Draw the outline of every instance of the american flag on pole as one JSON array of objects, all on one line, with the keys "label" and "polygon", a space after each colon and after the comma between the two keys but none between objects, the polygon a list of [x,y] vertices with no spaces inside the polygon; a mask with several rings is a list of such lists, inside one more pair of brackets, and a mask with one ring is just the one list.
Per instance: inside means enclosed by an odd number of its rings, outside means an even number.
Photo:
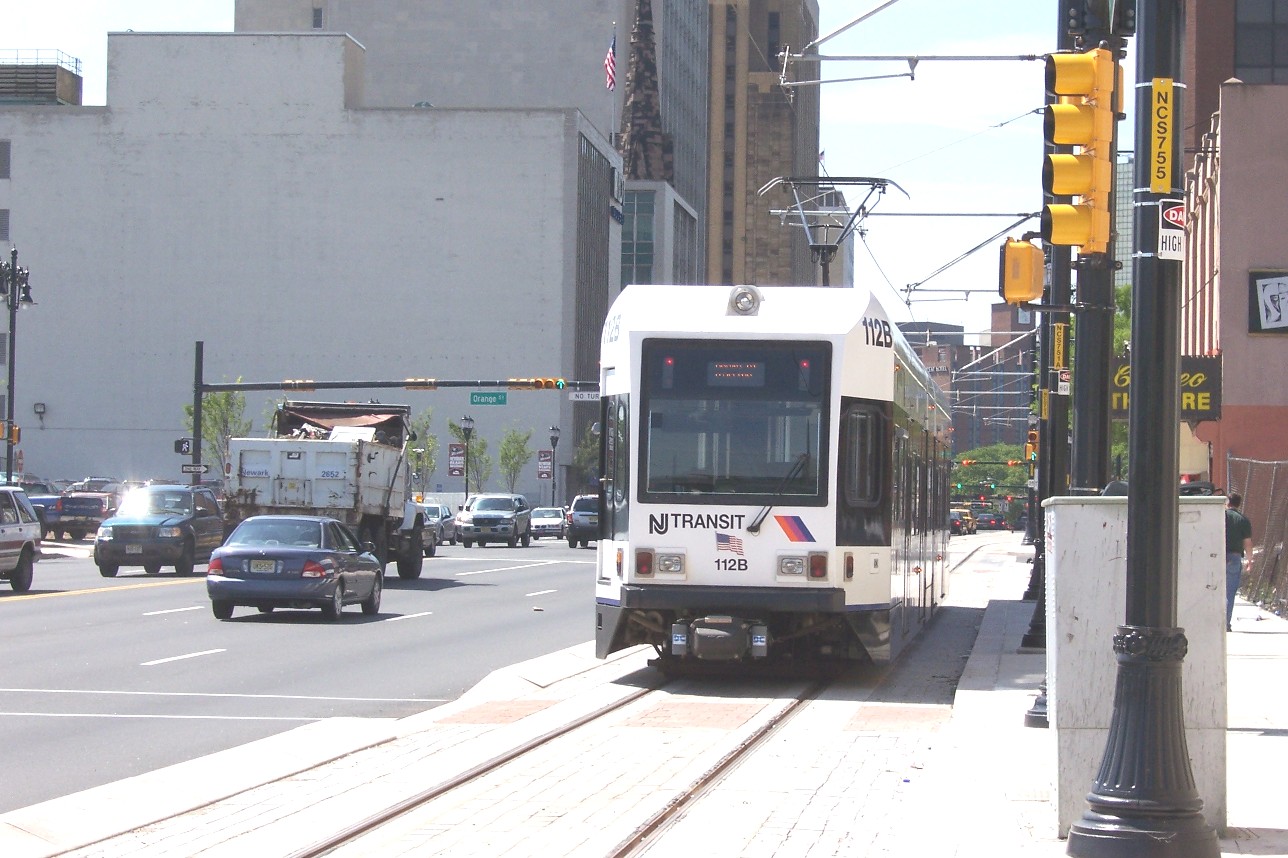
[{"label": "american flag on pole", "polygon": [[717,551],[729,551],[741,556],[744,554],[743,547],[743,543],[741,539],[733,535],[716,532],[716,539]]},{"label": "american flag on pole", "polygon": [[614,33],[607,53],[604,60],[604,66],[606,74],[606,86],[607,90],[611,91],[615,90],[615,73],[616,35]]}]

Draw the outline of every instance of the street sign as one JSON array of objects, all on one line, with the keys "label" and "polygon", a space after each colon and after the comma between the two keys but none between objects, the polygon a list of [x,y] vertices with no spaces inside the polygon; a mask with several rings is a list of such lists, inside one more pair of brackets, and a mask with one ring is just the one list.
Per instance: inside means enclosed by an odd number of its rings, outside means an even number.
[{"label": "street sign", "polygon": [[573,391],[568,394],[568,399],[575,402],[580,401],[597,401],[600,393],[592,391]]},{"label": "street sign", "polygon": [[470,393],[470,405],[507,405],[507,392],[476,392]]},{"label": "street sign", "polygon": [[1184,259],[1184,243],[1185,209],[1183,200],[1167,199],[1159,201],[1159,209],[1158,258],[1179,261]]},{"label": "street sign", "polygon": [[181,472],[187,474],[204,474],[209,471],[210,467],[209,465],[204,463],[200,464],[185,463],[181,465]]}]

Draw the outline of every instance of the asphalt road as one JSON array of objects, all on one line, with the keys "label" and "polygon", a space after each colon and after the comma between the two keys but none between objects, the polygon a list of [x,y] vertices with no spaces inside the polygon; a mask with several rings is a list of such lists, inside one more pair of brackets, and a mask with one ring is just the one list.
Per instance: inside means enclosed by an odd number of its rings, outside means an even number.
[{"label": "asphalt road", "polygon": [[390,564],[380,614],[369,618],[350,605],[339,623],[325,622],[320,611],[278,611],[267,615],[240,608],[227,623],[213,619],[202,577],[176,578],[170,569],[151,577],[139,569],[123,569],[116,579],[101,578],[85,550],[89,543],[46,545],[50,555],[37,564],[32,591],[19,595],[0,582],[0,771],[5,772],[0,813],[239,745],[327,717],[400,718],[453,700],[494,669],[593,639],[593,550],[569,549],[564,542],[536,541],[528,549],[441,547],[417,581],[402,581]]}]

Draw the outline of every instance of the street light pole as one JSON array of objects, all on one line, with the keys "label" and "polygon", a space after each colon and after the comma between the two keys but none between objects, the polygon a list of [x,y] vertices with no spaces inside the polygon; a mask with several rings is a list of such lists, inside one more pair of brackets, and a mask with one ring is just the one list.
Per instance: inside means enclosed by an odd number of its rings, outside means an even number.
[{"label": "street light pole", "polygon": [[468,415],[464,415],[461,421],[461,430],[465,446],[465,465],[464,469],[465,483],[465,501],[468,502],[469,496],[469,449],[470,441],[474,428],[474,419]]},{"label": "street light pole", "polygon": [[557,446],[560,435],[560,428],[556,425],[549,427],[551,448],[552,448],[551,474],[552,482],[552,506],[559,506],[557,499]]},{"label": "street light pole", "polygon": [[20,304],[33,304],[28,283],[28,269],[19,269],[17,262],[17,249],[13,246],[9,263],[0,262],[0,295],[6,299],[9,316],[7,360],[8,364],[5,424],[6,462],[6,480],[11,482],[15,479],[13,469],[15,435],[14,428],[15,413],[14,408],[16,344],[16,318]]}]

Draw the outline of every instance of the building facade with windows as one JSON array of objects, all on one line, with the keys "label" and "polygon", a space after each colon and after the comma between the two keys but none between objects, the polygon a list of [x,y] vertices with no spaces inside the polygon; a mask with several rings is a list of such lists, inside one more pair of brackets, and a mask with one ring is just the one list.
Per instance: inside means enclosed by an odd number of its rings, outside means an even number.
[{"label": "building facade with windows", "polygon": [[[110,34],[108,47],[109,105],[90,107],[56,104],[0,104],[0,139],[9,143],[11,174],[0,182],[0,208],[12,210],[11,231],[38,305],[19,318],[15,401],[27,471],[52,477],[180,478],[173,440],[187,435],[183,406],[192,403],[195,343],[202,341],[207,382],[431,378],[480,379],[544,376],[596,379],[601,323],[618,288],[620,226],[610,215],[621,160],[602,133],[575,107],[486,109],[371,106],[364,93],[367,51],[347,34],[305,31],[297,33]],[[506,430],[561,425],[566,439],[577,438],[574,406],[564,394],[511,391],[506,407],[472,408],[469,389],[327,392],[311,398],[380,398],[434,411],[434,432],[447,439],[446,421],[471,412],[477,437],[497,445]],[[246,414],[261,431],[266,412],[282,394],[248,394]],[[537,495],[535,462],[519,488]],[[46,406],[39,425],[32,416],[36,401]],[[432,479],[446,483],[445,461]]]}]

